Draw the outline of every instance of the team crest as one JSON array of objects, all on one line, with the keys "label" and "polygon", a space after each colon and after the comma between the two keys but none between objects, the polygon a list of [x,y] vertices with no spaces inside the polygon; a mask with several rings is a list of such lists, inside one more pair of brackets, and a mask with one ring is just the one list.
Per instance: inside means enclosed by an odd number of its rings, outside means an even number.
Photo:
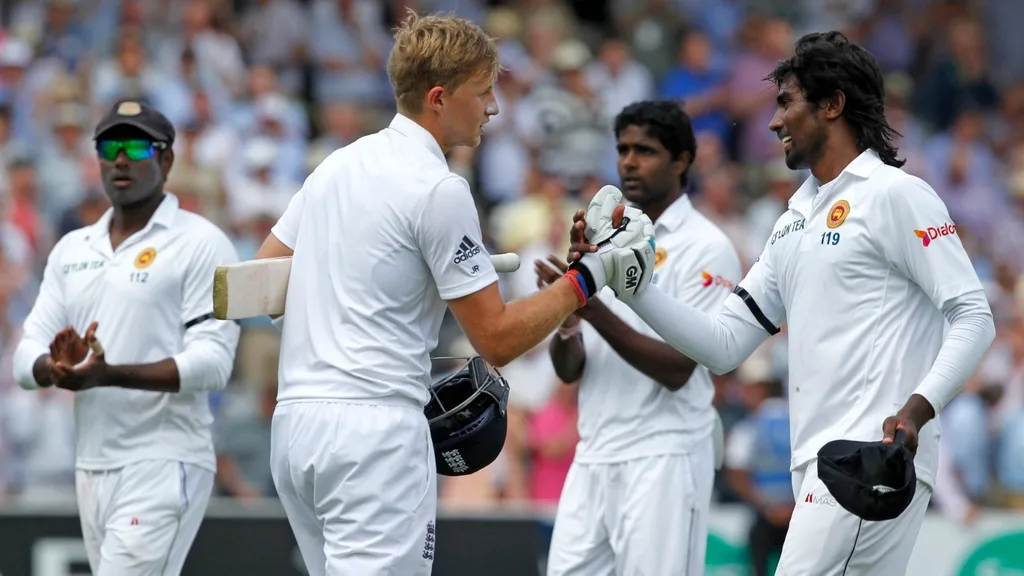
[{"label": "team crest", "polygon": [[827,224],[828,228],[836,228],[843,224],[850,211],[850,204],[844,200],[840,200],[831,207],[828,215]]},{"label": "team crest", "polygon": [[134,264],[137,269],[144,269],[151,265],[155,259],[157,254],[155,249],[150,247],[145,249],[139,253],[135,260]]},{"label": "team crest", "polygon": [[655,255],[654,268],[656,269],[663,264],[667,257],[667,252],[663,247],[658,247],[655,251]]}]

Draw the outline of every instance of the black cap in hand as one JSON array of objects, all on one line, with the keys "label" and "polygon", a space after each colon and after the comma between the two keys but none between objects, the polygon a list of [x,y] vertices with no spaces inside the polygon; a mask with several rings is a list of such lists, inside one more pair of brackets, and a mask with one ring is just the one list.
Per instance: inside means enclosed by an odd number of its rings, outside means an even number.
[{"label": "black cap in hand", "polygon": [[849,512],[867,521],[883,521],[898,518],[914,498],[917,480],[913,454],[904,445],[905,433],[898,430],[892,443],[835,440],[824,445],[818,452],[817,475],[838,503]]}]

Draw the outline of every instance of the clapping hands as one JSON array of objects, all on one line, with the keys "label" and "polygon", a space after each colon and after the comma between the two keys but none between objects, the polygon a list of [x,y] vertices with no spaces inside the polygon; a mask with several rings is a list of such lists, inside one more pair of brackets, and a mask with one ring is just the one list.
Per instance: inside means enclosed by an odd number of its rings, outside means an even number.
[{"label": "clapping hands", "polygon": [[[108,367],[103,349],[96,337],[98,322],[93,322],[87,329],[84,337],[80,336],[73,328],[69,327],[59,332],[51,343],[49,364],[51,380],[57,387],[73,391],[80,391],[102,385]],[[91,349],[93,355],[85,362]]]}]

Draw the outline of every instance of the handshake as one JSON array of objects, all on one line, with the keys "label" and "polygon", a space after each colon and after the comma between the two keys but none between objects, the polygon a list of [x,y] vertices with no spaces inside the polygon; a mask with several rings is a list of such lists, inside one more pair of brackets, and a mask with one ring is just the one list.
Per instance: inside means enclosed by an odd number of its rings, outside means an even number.
[{"label": "handshake", "polygon": [[570,249],[568,274],[576,279],[583,291],[582,301],[596,296],[605,285],[612,289],[620,300],[628,300],[638,294],[650,283],[653,272],[655,257],[654,227],[649,217],[638,209],[621,205],[622,192],[614,186],[605,186],[594,196],[585,213],[576,214],[570,236],[572,245]]}]

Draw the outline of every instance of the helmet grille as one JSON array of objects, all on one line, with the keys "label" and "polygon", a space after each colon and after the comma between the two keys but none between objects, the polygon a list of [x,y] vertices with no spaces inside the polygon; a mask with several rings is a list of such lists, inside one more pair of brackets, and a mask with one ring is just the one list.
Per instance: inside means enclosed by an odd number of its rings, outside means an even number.
[{"label": "helmet grille", "polygon": [[442,385],[431,388],[432,401],[426,406],[425,411],[427,417],[431,419],[441,416],[460,405],[476,392],[471,377],[455,377]]}]

